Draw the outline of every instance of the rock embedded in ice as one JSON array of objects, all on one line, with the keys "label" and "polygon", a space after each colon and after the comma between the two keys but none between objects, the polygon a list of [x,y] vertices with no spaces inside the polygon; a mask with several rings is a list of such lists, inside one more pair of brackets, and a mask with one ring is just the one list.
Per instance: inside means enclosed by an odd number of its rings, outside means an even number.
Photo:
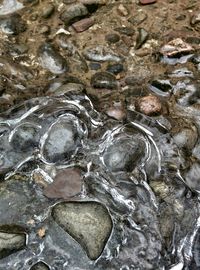
[{"label": "rock embedded in ice", "polygon": [[113,172],[124,171],[128,171],[128,172],[132,171],[144,155],[145,151],[145,146],[143,141],[141,140],[136,141],[121,139],[108,146],[104,153],[103,157],[105,165],[107,166],[107,168]]},{"label": "rock embedded in ice", "polygon": [[112,229],[112,220],[109,214],[107,209],[101,204],[97,202],[91,201],[89,202],[74,202],[66,203],[64,202],[56,205],[53,209],[52,215],[54,219],[57,223],[59,225],[79,243],[86,252],[88,256],[91,260],[96,260],[100,256],[111,233]]},{"label": "rock embedded in ice", "polygon": [[73,122],[72,120],[62,119],[61,119],[50,127],[47,138],[44,144],[43,153],[44,158],[49,162],[51,163],[58,162],[64,162],[65,160],[69,160],[74,153],[75,153],[77,148],[80,143],[80,137],[76,126]]}]

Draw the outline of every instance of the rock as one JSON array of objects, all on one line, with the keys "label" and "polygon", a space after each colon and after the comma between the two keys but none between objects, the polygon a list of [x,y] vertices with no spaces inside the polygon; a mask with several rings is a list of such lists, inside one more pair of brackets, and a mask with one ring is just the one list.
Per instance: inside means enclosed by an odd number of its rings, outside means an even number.
[{"label": "rock", "polygon": [[200,190],[200,181],[199,177],[200,173],[200,164],[198,162],[194,162],[185,173],[184,176],[185,181],[186,179],[186,184],[191,188],[194,190],[196,190],[198,193]]},{"label": "rock", "polygon": [[200,29],[200,13],[199,12],[195,12],[197,13],[193,14],[190,20],[190,22],[191,26],[195,28],[195,30],[199,31]]},{"label": "rock", "polygon": [[123,121],[121,120],[125,119],[126,115],[126,112],[121,103],[114,103],[113,106],[109,107],[106,111],[106,113],[108,116],[113,118],[119,121]]},{"label": "rock", "polygon": [[25,31],[26,29],[26,25],[24,21],[22,20],[20,15],[19,14],[15,14],[8,17],[0,19],[0,28],[5,34],[10,35],[17,35]]},{"label": "rock", "polygon": [[191,127],[181,129],[180,131],[173,135],[173,138],[176,144],[177,146],[178,144],[179,149],[183,149],[187,151],[188,152],[192,151],[196,143],[198,138],[198,134],[197,130],[195,126],[191,126]]},{"label": "rock", "polygon": [[122,64],[117,63],[115,64],[109,64],[106,69],[106,71],[107,71],[116,75],[117,74],[118,74],[124,70],[124,68]]},{"label": "rock", "polygon": [[17,233],[4,230],[2,232],[0,227],[0,259],[1,259],[10,255],[26,247],[26,234],[22,233]]},{"label": "rock", "polygon": [[156,94],[162,96],[169,96],[172,91],[172,86],[169,80],[161,80],[157,79],[159,80],[153,80],[151,83],[150,87],[151,91],[152,91]]},{"label": "rock", "polygon": [[103,159],[106,166],[110,171],[115,172],[125,171],[130,172],[134,169],[136,165],[140,162],[142,157],[144,157],[145,153],[145,147],[144,142],[140,139],[133,140],[125,139],[119,139],[111,144],[111,145],[107,147],[103,155]]},{"label": "rock", "polygon": [[141,97],[141,98],[137,100],[135,105],[137,110],[140,112],[150,116],[156,115],[160,113],[162,109],[162,106],[160,101],[158,97],[150,95],[149,96]]},{"label": "rock", "polygon": [[52,215],[55,221],[69,234],[79,243],[86,252],[88,256],[91,260],[96,260],[100,256],[111,233],[112,229],[112,220],[106,208],[101,204],[97,202],[93,202],[78,202],[62,203],[58,204],[53,208]]},{"label": "rock", "polygon": [[44,157],[48,162],[53,163],[65,162],[65,161],[70,159],[75,152],[80,143],[80,137],[77,130],[76,123],[69,119],[63,119],[61,118],[51,126],[48,132],[48,135],[44,143],[43,149],[43,153]]},{"label": "rock", "polygon": [[193,49],[192,46],[185,42],[181,39],[179,38],[178,38],[171,40],[171,41],[162,47],[161,46],[160,52],[162,55],[172,57],[178,55],[176,54],[185,53],[189,53],[194,50]]},{"label": "rock", "polygon": [[77,31],[75,32],[82,32],[86,30],[91,27],[94,23],[94,19],[90,17],[91,18],[86,18],[74,23],[73,25],[72,23],[72,27]]},{"label": "rock", "polygon": [[15,131],[10,138],[10,142],[16,152],[25,152],[32,151],[38,146],[39,142],[39,129],[33,125],[29,124],[23,124],[18,127],[17,127]]},{"label": "rock", "polygon": [[76,83],[68,83],[63,85],[62,85],[59,87],[55,89],[50,90],[49,93],[50,94],[57,96],[67,94],[65,93],[74,92],[82,92],[85,88],[82,84]]},{"label": "rock", "polygon": [[137,35],[135,49],[137,49],[141,48],[141,47],[147,40],[149,35],[145,29],[141,28],[138,29],[138,33]]},{"label": "rock", "polygon": [[125,17],[129,15],[127,14],[129,14],[127,9],[126,8],[123,4],[120,4],[117,8],[118,11],[121,16],[125,16]]},{"label": "rock", "polygon": [[56,50],[52,45],[48,43],[44,43],[44,44],[40,46],[38,51],[39,59],[43,68],[47,69],[51,72],[55,74],[60,74],[65,72],[69,70],[68,65],[66,61]]},{"label": "rock", "polygon": [[101,65],[102,64],[93,62],[88,64],[90,65],[89,66],[91,70],[97,70],[101,69]]},{"label": "rock", "polygon": [[108,34],[105,36],[105,40],[109,43],[115,43],[119,41],[120,40],[120,36],[118,34],[112,33],[113,34]]},{"label": "rock", "polygon": [[40,261],[38,262],[29,269],[31,270],[50,270],[50,268],[43,262]]},{"label": "rock", "polygon": [[53,13],[55,9],[54,5],[50,3],[49,3],[43,7],[42,11],[41,16],[46,19],[47,18],[49,18]]},{"label": "rock", "polygon": [[59,198],[68,199],[80,194],[82,186],[82,181],[80,172],[78,169],[68,168],[69,169],[60,170],[57,175],[56,175],[53,183],[47,186],[44,190],[44,195],[49,198]]},{"label": "rock", "polygon": [[88,60],[98,62],[108,62],[106,61],[119,62],[123,60],[123,58],[122,57],[114,53],[112,50],[102,46],[96,46],[98,47],[91,48],[87,48],[83,53],[84,57]]},{"label": "rock", "polygon": [[106,72],[96,72],[91,78],[91,86],[95,88],[102,88],[113,89],[117,88],[117,82],[115,78],[115,76],[110,73]]},{"label": "rock", "polygon": [[135,30],[133,28],[129,27],[117,27],[119,28],[115,28],[115,31],[119,32],[121,34],[129,36],[133,36],[135,34]]},{"label": "rock", "polygon": [[78,18],[84,17],[88,14],[88,10],[87,9],[82,3],[78,3],[71,6],[67,9],[63,11],[60,17],[63,22],[67,25],[68,25],[72,23]]},{"label": "rock", "polygon": [[146,13],[144,12],[139,12],[137,13],[133,16],[132,16],[127,20],[134,25],[138,25],[145,21],[147,18],[148,17]]},{"label": "rock", "polygon": [[144,5],[156,3],[158,1],[156,0],[139,0],[140,2],[140,4]]}]

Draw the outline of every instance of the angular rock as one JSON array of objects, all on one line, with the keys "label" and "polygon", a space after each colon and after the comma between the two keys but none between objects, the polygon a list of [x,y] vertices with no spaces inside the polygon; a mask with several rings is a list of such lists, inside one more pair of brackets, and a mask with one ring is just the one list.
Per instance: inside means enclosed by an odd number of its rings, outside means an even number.
[{"label": "angular rock", "polygon": [[96,260],[100,256],[111,233],[112,229],[112,220],[109,214],[107,209],[101,204],[97,202],[75,202],[65,203],[65,202],[56,205],[53,209],[52,214],[55,221],[69,234],[79,243],[86,252],[88,256],[91,260]]},{"label": "angular rock", "polygon": [[60,198],[67,199],[73,197],[81,192],[82,185],[82,181],[80,171],[77,169],[70,168],[59,171],[55,178],[53,183],[47,186],[44,190],[44,195],[48,197],[49,198]]}]

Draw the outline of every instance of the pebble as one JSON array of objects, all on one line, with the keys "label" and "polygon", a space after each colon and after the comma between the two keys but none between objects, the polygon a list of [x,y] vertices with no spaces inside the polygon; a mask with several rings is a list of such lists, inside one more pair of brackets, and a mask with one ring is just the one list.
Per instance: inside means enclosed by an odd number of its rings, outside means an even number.
[{"label": "pebble", "polygon": [[82,181],[80,172],[78,169],[68,168],[63,170],[59,171],[55,178],[53,183],[47,186],[44,190],[44,195],[49,198],[58,198],[67,199],[75,196],[79,194],[80,194],[82,186]]},{"label": "pebble", "polygon": [[63,73],[69,69],[66,61],[59,53],[54,47],[54,46],[49,43],[43,43],[39,48],[38,53],[41,64],[43,68],[47,69],[51,72],[55,74],[59,74]]},{"label": "pebble", "polygon": [[91,18],[86,18],[72,24],[72,26],[76,31],[77,32],[82,32],[86,30],[91,27],[94,23],[94,19],[90,17]]},{"label": "pebble", "polygon": [[162,106],[160,101],[158,97],[151,95],[147,95],[149,96],[142,97],[137,100],[135,105],[136,109],[137,110],[142,113],[146,115],[151,116],[156,115],[160,113],[162,109]]},{"label": "pebble", "polygon": [[146,13],[144,12],[139,12],[133,16],[131,16],[128,20],[128,22],[132,23],[134,25],[138,25],[145,21],[148,17]]},{"label": "pebble", "polygon": [[124,70],[124,69],[123,65],[119,63],[114,63],[116,64],[109,64],[107,67],[106,71],[107,71],[116,75]]},{"label": "pebble", "polygon": [[177,39],[174,39],[169,42],[162,47],[161,46],[160,53],[165,56],[169,56],[171,57],[176,55],[180,53],[191,53],[189,52],[193,51],[193,47],[189,44],[185,42],[180,38],[175,38]]},{"label": "pebble", "polygon": [[26,247],[26,235],[22,233],[10,232],[0,231],[0,259],[1,259],[10,255],[11,254],[16,252]]},{"label": "pebble", "polygon": [[91,78],[91,86],[95,88],[100,88],[113,89],[117,88],[117,82],[115,76],[113,74],[106,72],[96,72]]},{"label": "pebble", "polygon": [[116,29],[115,27],[115,31],[119,32],[121,34],[129,36],[133,36],[135,34],[135,30],[133,28],[129,27],[117,27]]},{"label": "pebble", "polygon": [[50,17],[53,13],[55,9],[54,5],[50,3],[45,6],[44,7],[42,10],[41,16],[46,19]]},{"label": "pebble", "polygon": [[1,31],[8,35],[17,35],[25,31],[27,27],[25,22],[22,20],[20,15],[19,14],[15,14],[8,17],[0,19],[0,27]]},{"label": "pebble", "polygon": [[112,227],[112,220],[106,207],[99,203],[94,201],[90,201],[86,202],[65,202],[57,204],[53,209],[52,214],[53,218],[57,223],[60,226],[72,237],[80,244],[85,251],[88,256],[91,260],[96,260],[100,256],[109,237],[111,233]]},{"label": "pebble", "polygon": [[121,15],[125,17],[129,15],[127,14],[129,14],[127,9],[126,8],[123,4],[120,4],[117,8],[118,11],[120,15]]},{"label": "pebble", "polygon": [[85,87],[81,84],[75,83],[68,83],[63,85],[62,85],[59,87],[50,91],[49,90],[49,94],[51,94],[55,96],[63,95],[69,92],[81,92],[83,91]]},{"label": "pebble", "polygon": [[145,5],[152,4],[157,2],[157,0],[140,0],[140,4]]},{"label": "pebble", "polygon": [[114,103],[116,104],[112,104],[114,105],[110,107],[106,110],[106,113],[108,116],[113,118],[119,121],[123,121],[121,120],[125,119],[126,115],[126,113],[121,103]]},{"label": "pebble", "polygon": [[136,50],[140,48],[141,48],[141,47],[147,40],[149,36],[148,32],[144,29],[143,28],[139,28],[138,30],[138,34],[137,35],[135,48]]},{"label": "pebble", "polygon": [[98,47],[89,48],[85,49],[83,53],[83,56],[88,60],[98,62],[108,62],[106,61],[119,62],[123,60],[123,58],[122,57],[116,54],[110,49],[103,46],[96,46]]},{"label": "pebble", "polygon": [[67,25],[68,25],[73,22],[74,19],[80,18],[86,16],[88,14],[88,10],[87,9],[83,4],[79,3],[77,4],[75,4],[71,6],[67,9],[63,11],[60,17],[61,20]]},{"label": "pebble", "polygon": [[101,65],[102,64],[93,62],[88,64],[90,65],[89,66],[91,70],[97,70],[101,69]]},{"label": "pebble", "polygon": [[119,35],[115,33],[110,33],[112,34],[108,34],[105,36],[105,40],[109,43],[115,43],[119,41],[120,40],[120,36]]}]

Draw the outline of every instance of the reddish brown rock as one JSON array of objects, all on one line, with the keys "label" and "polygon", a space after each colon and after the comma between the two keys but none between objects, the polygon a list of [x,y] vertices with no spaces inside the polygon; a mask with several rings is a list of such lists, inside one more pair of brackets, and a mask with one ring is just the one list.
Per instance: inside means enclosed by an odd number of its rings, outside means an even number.
[{"label": "reddish brown rock", "polygon": [[156,0],[140,0],[140,4],[145,5],[150,4],[152,4],[158,1]]},{"label": "reddish brown rock", "polygon": [[81,192],[82,185],[82,181],[80,171],[77,169],[67,168],[69,169],[64,169],[59,172],[56,176],[53,183],[47,186],[44,190],[44,195],[49,198],[59,198],[68,199],[75,196]]},{"label": "reddish brown rock", "polygon": [[94,19],[92,18],[86,18],[81,20],[77,22],[76,21],[73,25],[72,23],[73,28],[77,31],[75,32],[82,32],[86,30],[94,24]]},{"label": "reddish brown rock", "polygon": [[137,100],[135,106],[137,111],[138,111],[146,115],[151,116],[159,114],[161,112],[162,106],[160,101],[158,97],[150,95],[143,97]]}]

